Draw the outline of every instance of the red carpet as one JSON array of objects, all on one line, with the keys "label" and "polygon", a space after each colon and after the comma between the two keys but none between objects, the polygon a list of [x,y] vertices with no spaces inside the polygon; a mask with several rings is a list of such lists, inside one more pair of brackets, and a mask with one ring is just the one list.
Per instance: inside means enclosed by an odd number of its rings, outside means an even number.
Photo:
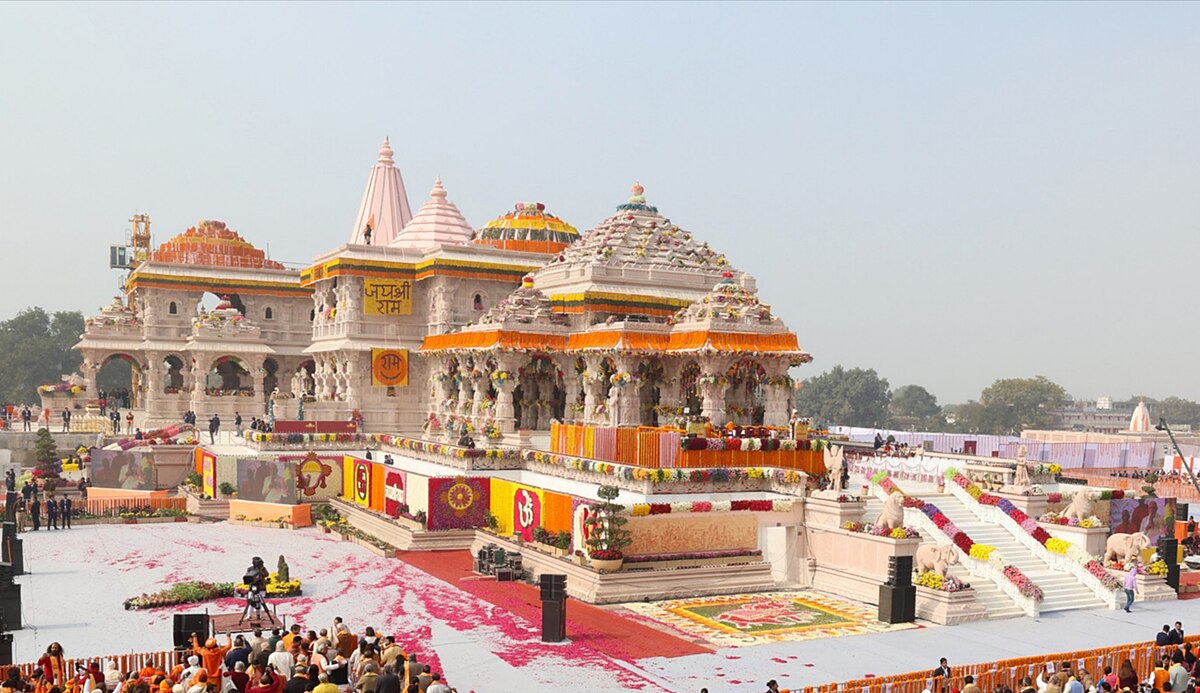
[{"label": "red carpet", "polygon": [[[656,656],[673,657],[712,652],[708,648],[641,624],[603,609],[568,598],[567,605],[567,638],[612,658],[627,661]],[[537,588],[526,583],[510,582],[499,583],[489,578],[478,578],[473,571],[472,556],[466,551],[423,552],[401,552],[400,559],[479,598],[540,626],[541,618],[541,605]]]}]

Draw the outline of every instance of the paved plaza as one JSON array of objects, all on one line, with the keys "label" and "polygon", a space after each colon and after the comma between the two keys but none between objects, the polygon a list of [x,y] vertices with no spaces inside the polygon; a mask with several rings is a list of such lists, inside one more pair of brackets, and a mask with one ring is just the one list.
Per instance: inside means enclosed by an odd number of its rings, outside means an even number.
[{"label": "paved plaza", "polygon": [[[933,667],[940,655],[964,663],[1144,640],[1168,621],[1182,620],[1187,628],[1200,622],[1200,600],[1140,605],[1133,614],[1099,610],[945,627],[928,625],[903,631],[848,634],[872,622],[861,610],[807,593],[775,593],[741,601],[740,609],[752,620],[794,598],[803,600],[788,623],[766,629],[804,633],[805,625],[827,626],[831,637],[785,640],[776,632],[759,644],[709,638],[704,647],[672,648],[673,657],[629,650],[629,642],[655,647],[652,639],[627,641],[623,651],[606,641],[647,623],[637,616],[603,619],[593,615],[626,614],[626,607],[601,610],[570,602],[573,617],[589,621],[567,645],[541,644],[534,611],[497,606],[496,590],[505,585],[484,585],[464,575],[434,577],[408,562],[384,558],[315,530],[288,531],[215,524],[107,525],[25,535],[30,575],[22,577],[25,629],[14,635],[15,659],[31,662],[53,641],[61,640],[69,657],[167,649],[170,645],[172,615],[207,609],[214,614],[241,610],[239,599],[144,611],[124,611],[123,600],[183,580],[235,581],[254,555],[261,555],[272,566],[280,554],[286,555],[293,576],[303,580],[304,596],[277,602],[280,614],[309,628],[327,627],[337,615],[358,628],[369,625],[398,635],[400,643],[445,672],[458,691],[557,691],[576,687],[585,680],[589,691],[696,691],[704,685],[713,691],[761,691],[765,680],[776,677],[784,688]],[[644,614],[688,607],[692,626],[707,612],[699,600],[678,600],[638,607]]]}]

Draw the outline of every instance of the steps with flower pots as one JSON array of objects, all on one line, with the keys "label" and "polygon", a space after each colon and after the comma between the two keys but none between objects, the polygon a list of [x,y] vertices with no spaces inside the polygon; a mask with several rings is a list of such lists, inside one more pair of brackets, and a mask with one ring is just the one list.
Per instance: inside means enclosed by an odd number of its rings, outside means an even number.
[{"label": "steps with flower pots", "polygon": [[[1015,565],[1043,590],[1044,598],[1039,609],[1041,613],[1081,609],[1099,608],[1106,605],[1089,588],[1068,572],[1057,570],[1049,566],[1001,525],[985,522],[977,517],[961,500],[948,493],[940,494],[921,494],[922,499],[933,503],[957,526],[969,535],[977,543],[995,547],[1008,563]],[[980,581],[976,580],[972,585],[977,587]],[[875,517],[868,512],[870,519]]]}]

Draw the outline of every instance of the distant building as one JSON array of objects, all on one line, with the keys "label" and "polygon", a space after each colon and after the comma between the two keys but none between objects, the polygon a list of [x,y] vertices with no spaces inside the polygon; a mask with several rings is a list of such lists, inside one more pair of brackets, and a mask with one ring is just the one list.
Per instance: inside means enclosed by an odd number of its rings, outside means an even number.
[{"label": "distant building", "polygon": [[1093,433],[1116,433],[1129,430],[1130,422],[1136,407],[1136,402],[1115,402],[1110,398],[1104,397],[1095,401],[1087,400],[1077,400],[1051,412],[1054,419],[1054,428],[1058,430]]}]

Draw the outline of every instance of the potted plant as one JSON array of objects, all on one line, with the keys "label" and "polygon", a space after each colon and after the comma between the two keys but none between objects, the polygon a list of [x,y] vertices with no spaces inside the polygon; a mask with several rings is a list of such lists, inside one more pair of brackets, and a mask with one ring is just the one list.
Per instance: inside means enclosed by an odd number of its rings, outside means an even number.
[{"label": "potted plant", "polygon": [[236,492],[236,488],[228,481],[224,481],[219,484],[218,489],[221,495],[228,498],[233,496]]},{"label": "potted plant", "polygon": [[494,533],[498,530],[499,524],[499,517],[488,511],[485,519],[487,528]]},{"label": "potted plant", "polygon": [[620,494],[620,489],[614,486],[603,485],[599,487],[597,495],[603,501],[593,507],[593,514],[586,522],[590,533],[587,540],[589,558],[593,567],[600,572],[614,572],[620,569],[624,559],[622,550],[631,543],[630,534],[623,526],[629,521],[621,514],[625,507],[612,501]]},{"label": "potted plant", "polygon": [[572,545],[572,536],[570,531],[562,530],[558,532],[553,541],[556,555],[561,556],[566,556]]}]

